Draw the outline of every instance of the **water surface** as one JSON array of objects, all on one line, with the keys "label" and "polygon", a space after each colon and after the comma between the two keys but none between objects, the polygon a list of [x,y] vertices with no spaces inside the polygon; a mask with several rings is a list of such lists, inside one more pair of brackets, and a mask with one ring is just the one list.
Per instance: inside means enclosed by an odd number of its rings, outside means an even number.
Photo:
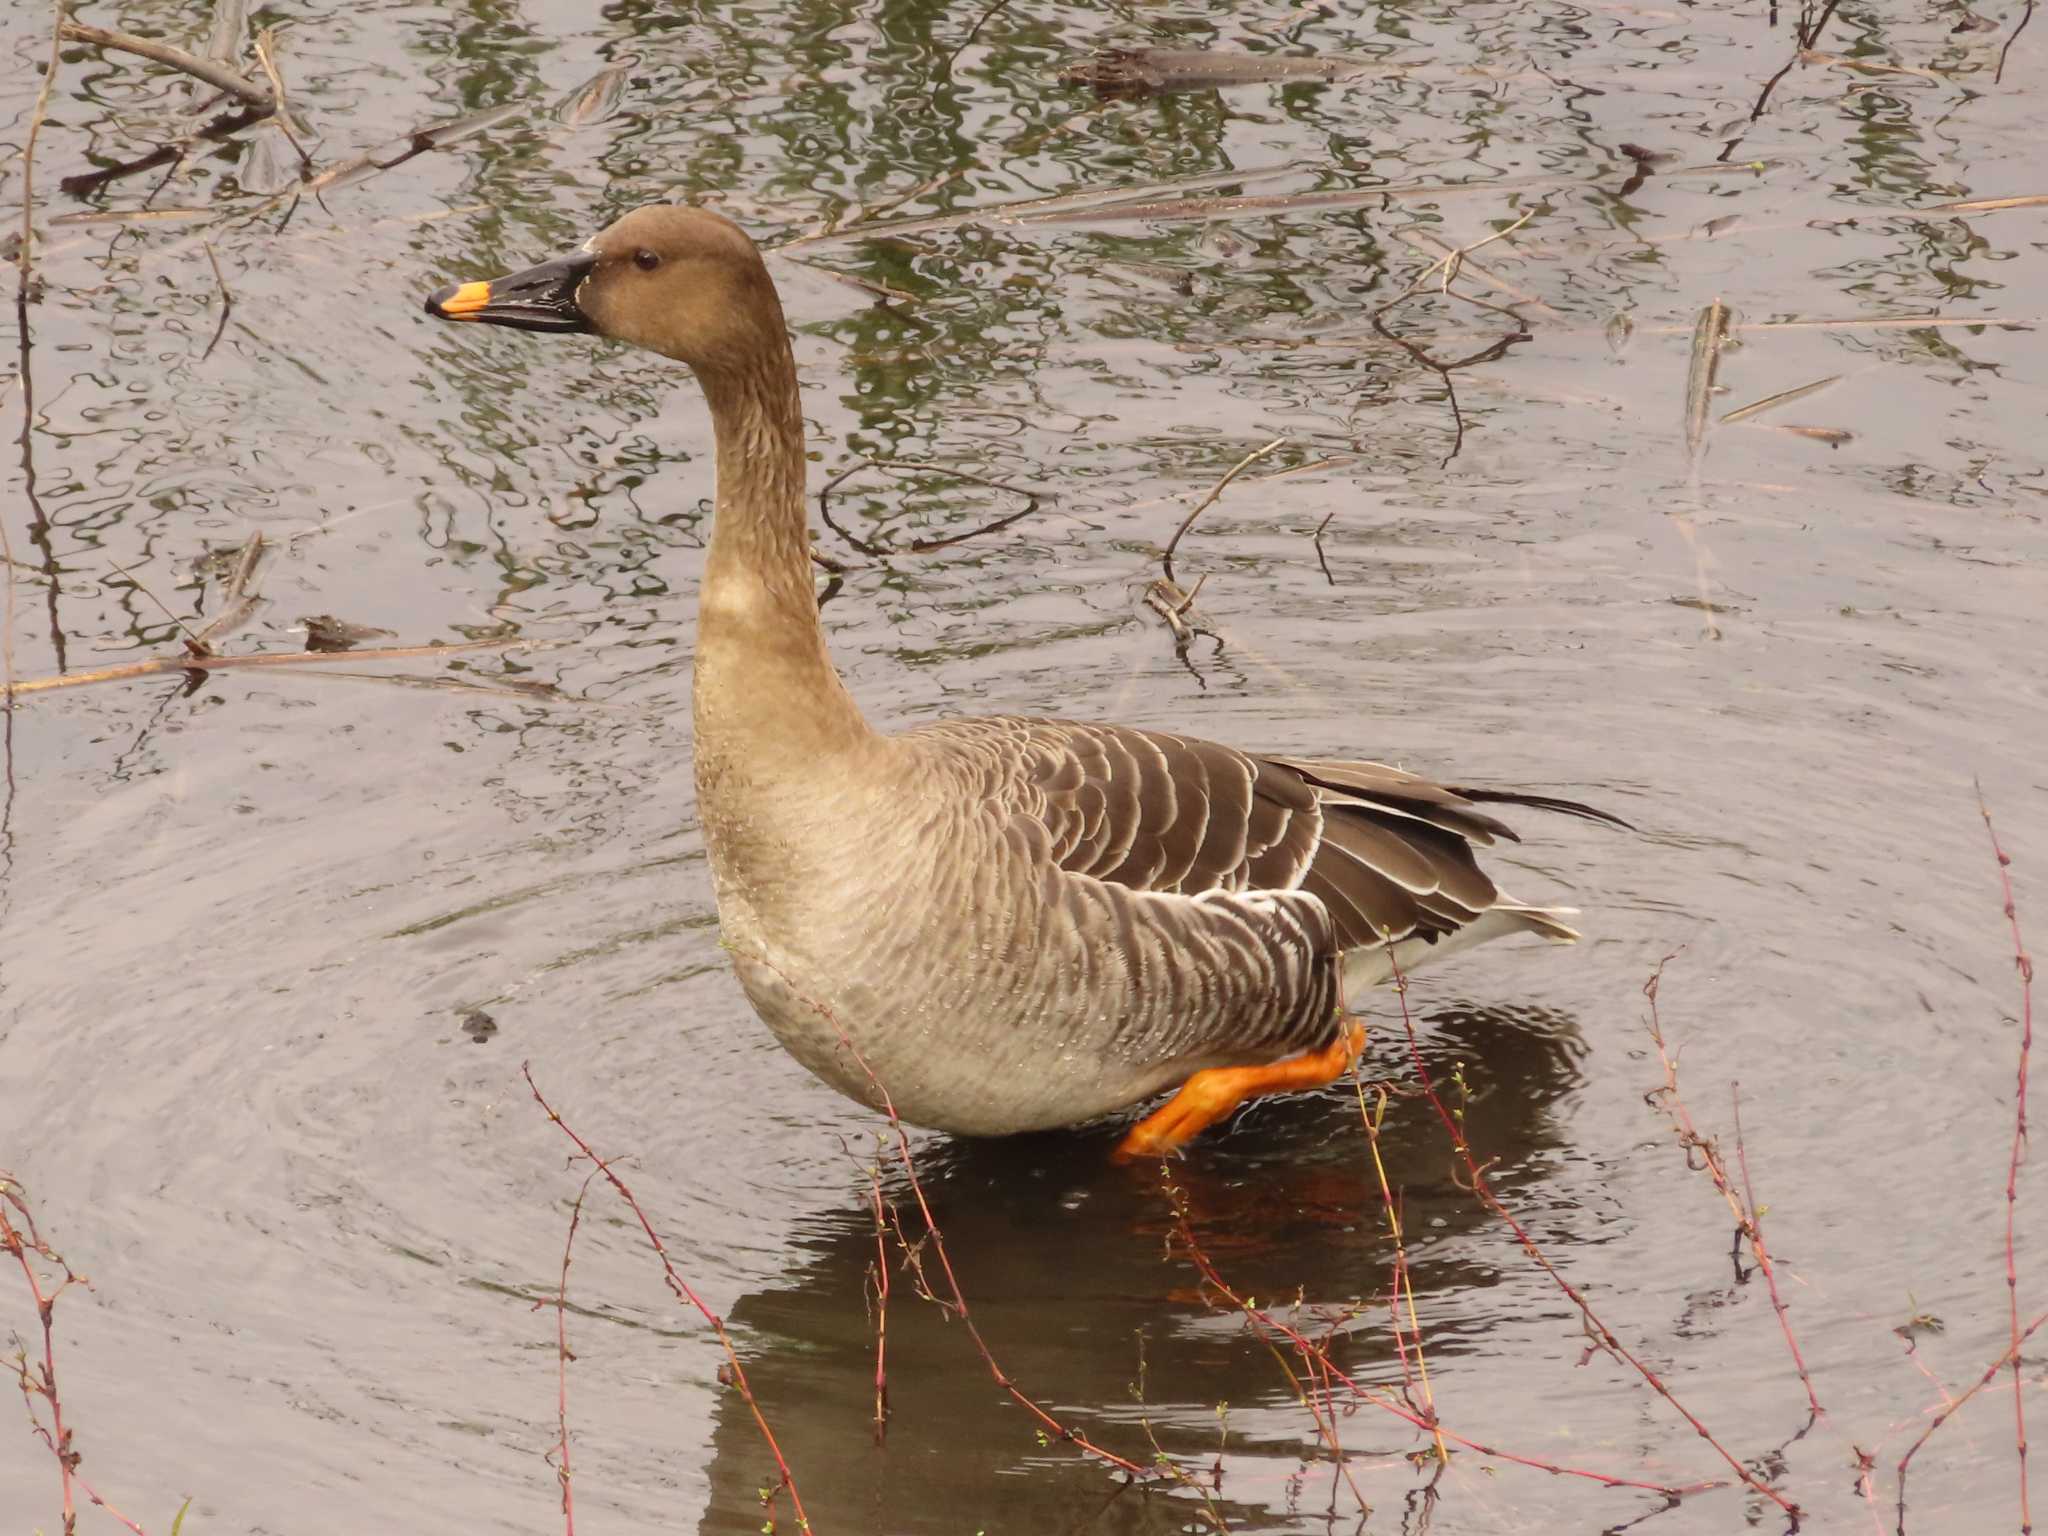
[{"label": "water surface", "polygon": [[[221,602],[222,552],[263,534],[262,609],[232,647],[297,649],[305,616],[329,613],[411,643],[516,636],[545,646],[411,663],[174,677],[37,694],[15,714],[0,883],[0,1155],[94,1291],[59,1303],[60,1370],[88,1477],[155,1532],[190,1494],[189,1531],[556,1530],[554,1292],[578,1171],[518,1071],[626,1169],[682,1270],[731,1327],[820,1532],[1213,1529],[1186,1487],[1144,1494],[1035,1433],[950,1322],[898,1272],[888,1314],[891,1430],[871,1440],[874,1120],[803,1075],[751,1018],[720,952],[688,774],[690,647],[711,484],[709,423],[682,371],[607,344],[433,325],[424,291],[541,259],[651,197],[714,202],[769,245],[796,335],[819,486],[867,458],[935,465],[1042,496],[1018,523],[922,556],[1021,501],[967,479],[862,474],[833,493],[831,643],[863,708],[898,724],[974,709],[1086,715],[1591,799],[1640,825],[1640,837],[1529,815],[1498,865],[1518,895],[1584,909],[1576,950],[1497,946],[1415,980],[1424,1059],[1467,1080],[1469,1135],[1500,1190],[1607,1322],[1724,1441],[1829,1530],[1894,1526],[1888,1471],[1866,1509],[1854,1452],[1888,1470],[1940,1403],[2005,1348],[2003,1213],[2019,1000],[1973,776],[2016,857],[2023,916],[2048,929],[2042,642],[2044,209],[1928,214],[1940,202],[2038,192],[2039,32],[1991,79],[2003,33],[1849,5],[1750,117],[1795,46],[1789,9],[1582,4],[746,5],[535,4],[266,11],[317,163],[388,150],[405,129],[511,103],[531,111],[377,175],[294,199],[256,133],[78,196],[55,183],[174,139],[195,104],[188,81],[135,59],[68,48],[36,154],[41,299],[9,402],[13,668],[27,678],[162,655]],[[1070,1423],[1135,1460],[1178,1456],[1233,1531],[1350,1530],[1359,1511],[1273,1353],[1204,1299],[1152,1174],[1111,1168],[1092,1133],[985,1146],[916,1137],[918,1165],[978,1324],[1005,1369]],[[1430,1378],[1447,1427],[1515,1454],[1659,1484],[1727,1471],[1633,1371],[1587,1346],[1573,1306],[1465,1193],[1427,1105],[1396,1098],[1384,1147],[1405,1205]],[[575,1246],[570,1400],[578,1510],[590,1526],[759,1530],[773,1468],[700,1320],[672,1305],[630,1217],[594,1194]],[[1241,1291],[1334,1330],[1333,1359],[1366,1383],[1397,1383],[1379,1188],[1349,1087],[1255,1109],[1172,1170],[1212,1259]],[[1402,1421],[1362,1406],[1339,1429],[1372,1529],[1720,1531],[1784,1518],[1740,1487],[1662,1501],[1460,1453],[1434,1488]],[[1826,1419],[1814,1429],[1760,1280],[1735,1281],[1727,1211],[1644,1098],[1662,1079],[1644,1029],[1643,980],[1680,945],[1662,996],[1694,1113],[1726,1137],[1738,1079],[1749,1163]],[[1375,60],[1364,77],[1101,102],[1058,72],[1112,41]],[[1997,1530],[2018,1523],[2008,1386],[1948,1423],[1915,1465],[1910,1527]],[[1140,596],[1172,527],[1233,463],[1279,438],[1182,541],[1175,564],[1216,634],[1181,657]],[[1823,378],[1829,388],[1686,444],[1686,384],[1696,316],[1718,297],[1734,314],[1710,417]],[[0,1435],[0,1506],[55,1529],[56,1468],[22,1424]],[[2,114],[26,131],[48,12],[14,0]],[[2022,1171],[2021,1310],[2043,1306],[2048,1204]],[[202,9],[140,2],[98,20],[199,45]],[[609,66],[624,67],[616,109],[564,123],[552,104]],[[1440,362],[1503,349],[1446,380],[1372,325],[1382,305],[1420,284],[1382,323]],[[1369,1074],[1406,1076],[1397,1012],[1380,1009]],[[1452,298],[1429,264],[1527,218],[1468,264]],[[1120,187],[1130,206],[1015,203]],[[0,1280],[9,1326],[33,1335],[26,1294]]]}]

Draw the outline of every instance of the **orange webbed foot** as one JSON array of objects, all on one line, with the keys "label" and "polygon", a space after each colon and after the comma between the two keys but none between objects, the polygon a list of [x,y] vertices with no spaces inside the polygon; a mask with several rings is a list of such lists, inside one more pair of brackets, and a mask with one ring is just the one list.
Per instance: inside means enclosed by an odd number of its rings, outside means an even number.
[{"label": "orange webbed foot", "polygon": [[1367,1039],[1364,1024],[1348,1018],[1338,1039],[1326,1048],[1270,1064],[1206,1069],[1194,1073],[1166,1104],[1133,1127],[1113,1151],[1113,1161],[1126,1162],[1148,1157],[1161,1157],[1174,1152],[1253,1097],[1325,1085],[1348,1073]]}]

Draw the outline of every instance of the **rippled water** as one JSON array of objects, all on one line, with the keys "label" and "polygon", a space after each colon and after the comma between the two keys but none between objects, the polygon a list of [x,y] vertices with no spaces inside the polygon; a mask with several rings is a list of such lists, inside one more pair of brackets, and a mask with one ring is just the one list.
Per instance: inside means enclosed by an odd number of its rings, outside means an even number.
[{"label": "rippled water", "polygon": [[[1991,73],[2016,13],[1844,8],[1749,119],[1794,44],[1790,9],[1616,5],[1061,5],[964,6],[329,6],[266,14],[319,165],[500,103],[532,111],[318,197],[267,196],[265,130],[77,196],[56,182],[174,139],[195,102],[186,80],[132,58],[68,48],[37,151],[40,301],[5,502],[21,678],[162,655],[221,600],[223,552],[263,533],[262,610],[230,648],[297,649],[304,616],[329,613],[415,643],[517,635],[545,646],[415,662],[110,683],[22,699],[0,853],[0,1155],[94,1291],[59,1303],[60,1371],[88,1477],[155,1532],[190,1494],[186,1531],[557,1530],[553,1290],[580,1172],[519,1078],[519,1063],[626,1174],[737,1345],[821,1533],[1212,1529],[1186,1488],[1142,1494],[1032,1431],[951,1323],[899,1273],[886,1315],[893,1424],[872,1444],[872,1119],[801,1074],[750,1017],[720,953],[687,772],[690,641],[709,494],[709,425],[681,372],[606,344],[437,327],[417,310],[431,286],[526,265],[650,197],[715,201],[779,254],[772,260],[797,332],[819,486],[867,457],[936,464],[1044,498],[1011,527],[924,556],[901,552],[1022,505],[965,479],[863,475],[834,492],[832,644],[863,707],[899,723],[972,708],[1091,715],[1586,797],[1640,824],[1637,838],[1529,815],[1502,865],[1518,894],[1585,909],[1578,950],[1487,949],[1415,982],[1426,1058],[1467,1078],[1469,1136],[1561,1270],[1721,1439],[1832,1529],[1893,1527],[1891,1468],[1941,1399],[2005,1348],[2002,1219],[2019,1001],[1973,774],[2015,855],[2023,917],[2048,932],[2048,788],[2042,772],[2043,209],[1926,213],[1938,202],[2039,192],[2040,32]],[[1151,1174],[1110,1168],[1094,1133],[984,1146],[918,1137],[919,1166],[977,1322],[1004,1368],[1076,1426],[1135,1460],[1181,1456],[1233,1531],[1329,1530],[1358,1516],[1276,1356],[1203,1299]],[[1407,1208],[1426,1358],[1446,1426],[1515,1454],[1667,1484],[1727,1470],[1638,1376],[1586,1347],[1573,1307],[1459,1187],[1427,1106],[1396,1099],[1385,1148]],[[575,1489],[585,1523],[758,1530],[772,1466],[703,1326],[668,1300],[636,1227],[593,1193],[570,1274]],[[1379,1191],[1350,1089],[1260,1106],[1173,1170],[1212,1260],[1244,1292],[1337,1328],[1334,1358],[1366,1382],[1397,1382]],[[1429,1497],[1410,1428],[1366,1406],[1338,1426],[1374,1529],[1719,1531],[1783,1518],[1738,1488],[1680,1505],[1460,1453]],[[1826,1418],[1814,1431],[1761,1282],[1734,1283],[1728,1213],[1655,1114],[1641,984],[1676,946],[1663,1003],[1694,1113],[1725,1135],[1738,1078],[1750,1166]],[[1115,41],[1357,56],[1385,67],[1357,79],[1099,102],[1059,69]],[[2015,1527],[2011,1392],[2001,1381],[1915,1462],[1911,1529]],[[1229,467],[1277,437],[1176,552],[1214,630],[1182,660],[1139,596],[1175,523]],[[1827,377],[1824,391],[1685,442],[1694,320],[1718,296],[1735,316],[1712,415]],[[0,1502],[18,1528],[57,1528],[57,1471],[23,1424],[0,1424]],[[48,12],[16,0],[0,110],[25,133]],[[2043,1185],[2022,1172],[2021,1310],[2044,1304]],[[199,44],[202,10],[140,2],[96,20]],[[1444,381],[1372,325],[1383,324],[1443,361],[1528,337],[1454,376],[1462,443]],[[626,66],[615,113],[549,109],[612,64]],[[1471,259],[1447,297],[1429,263],[1528,217]],[[1006,204],[1116,187],[1147,195],[1132,206]],[[1382,1009],[1371,1069],[1404,1072],[1397,1017]],[[35,1335],[19,1276],[0,1280],[0,1317]],[[1882,1469],[1873,1510],[1855,1490],[1856,1447]],[[1894,1327],[1936,1314],[1911,1360]]]}]

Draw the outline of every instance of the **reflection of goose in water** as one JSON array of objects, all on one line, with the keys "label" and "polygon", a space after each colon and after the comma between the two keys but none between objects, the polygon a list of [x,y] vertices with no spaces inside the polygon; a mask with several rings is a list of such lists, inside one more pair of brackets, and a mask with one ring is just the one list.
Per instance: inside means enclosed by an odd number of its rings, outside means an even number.
[{"label": "reflection of goose in water", "polygon": [[[1099,1137],[1037,1136],[994,1142],[922,1139],[917,1168],[977,1323],[1003,1368],[1066,1421],[1142,1465],[1152,1458],[1132,1395],[1139,1330],[1146,1335],[1148,1418],[1165,1449],[1206,1467],[1218,1444],[1217,1402],[1230,1404],[1230,1462],[1222,1504],[1233,1529],[1259,1528],[1238,1511],[1284,1505],[1286,1480],[1315,1449],[1314,1431],[1269,1353],[1232,1316],[1203,1305],[1190,1266],[1164,1254],[1173,1219],[1152,1170],[1105,1167]],[[1039,1444],[1030,1421],[995,1385],[962,1328],[917,1296],[894,1248],[887,1337],[892,1415],[885,1446],[872,1444],[874,1325],[864,1299],[876,1244],[861,1171],[850,1163],[846,1201],[793,1242],[789,1266],[776,1283],[740,1297],[728,1313],[752,1383],[821,1530],[889,1533],[1182,1531],[1191,1512],[1175,1500],[1127,1492],[1094,1524],[1117,1479],[1068,1449]],[[1202,1159],[1171,1166],[1210,1258],[1244,1293],[1338,1305],[1385,1296],[1391,1255],[1355,1096],[1341,1085],[1242,1116]],[[1463,1061],[1469,1133],[1480,1156],[1500,1158],[1495,1184],[1511,1199],[1561,1142],[1552,1107],[1577,1087],[1580,1047],[1571,1021],[1541,1010],[1438,1009],[1418,1021],[1427,1063],[1441,1079]],[[1462,1241],[1489,1220],[1450,1179],[1451,1154],[1433,1114],[1421,1100],[1395,1100],[1382,1139],[1391,1178],[1405,1199],[1415,1286],[1433,1364],[1473,1350],[1474,1318],[1512,1257]],[[699,1530],[724,1536],[760,1531],[759,1490],[774,1484],[774,1469],[742,1400],[729,1390],[718,1399],[708,1474],[712,1496]],[[1399,1381],[1381,1307],[1372,1307],[1335,1351],[1337,1362],[1369,1382]],[[1409,1430],[1368,1407],[1346,1424],[1345,1444],[1381,1452],[1416,1448]],[[1365,1070],[1412,1079],[1399,1024],[1376,1026]],[[923,1232],[899,1172],[884,1183],[913,1239]]]},{"label": "reflection of goose in water", "polygon": [[1611,821],[1583,805],[1522,792],[1446,787],[1378,763],[1255,756],[1198,740],[1119,726],[1018,718],[945,721],[890,737],[869,727],[828,658],[812,578],[806,510],[804,426],[794,364],[777,294],[754,244],[729,221],[698,209],[653,205],[628,214],[568,256],[502,279],[449,286],[427,301],[430,314],[537,331],[594,331],[690,365],[705,391],[717,438],[717,513],[701,593],[693,687],[696,796],[725,939],[752,1004],[797,1059],[850,1097],[876,1104],[875,1075],[907,1122],[964,1134],[998,1135],[1084,1123],[1178,1086],[1176,1098],[1129,1134],[1124,1153],[1168,1151],[1257,1094],[1328,1084],[1347,1072],[1363,1035],[1342,1008],[1392,972],[1499,935],[1575,938],[1559,912],[1512,902],[1479,867],[1474,850],[1515,834],[1483,807],[1507,803]]}]

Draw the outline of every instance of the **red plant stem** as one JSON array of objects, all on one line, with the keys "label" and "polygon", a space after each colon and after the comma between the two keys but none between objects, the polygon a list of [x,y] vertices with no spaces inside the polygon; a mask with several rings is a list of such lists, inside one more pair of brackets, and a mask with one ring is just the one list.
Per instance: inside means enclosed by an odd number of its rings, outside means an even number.
[{"label": "red plant stem", "polygon": [[1693,1154],[1698,1152],[1702,1166],[1730,1208],[1740,1234],[1749,1247],[1765,1277],[1769,1294],[1808,1401],[1813,1421],[1825,1414],[1798,1345],[1776,1279],[1775,1266],[1765,1243],[1751,1185],[1740,1118],[1739,1085],[1731,1083],[1738,1162],[1743,1184],[1742,1195],[1736,1195],[1716,1140],[1700,1133],[1678,1088],[1677,1061],[1668,1048],[1660,1025],[1659,994],[1665,968],[1678,952],[1663,956],[1643,989],[1650,1011],[1648,1028],[1665,1073],[1664,1087],[1653,1096],[1662,1101],[1660,1106],[1673,1121],[1690,1169]]},{"label": "red plant stem", "polygon": [[1812,1416],[1818,1420],[1825,1412],[1817,1397],[1811,1376],[1793,1331],[1787,1307],[1782,1299],[1762,1231],[1760,1214],[1753,1193],[1740,1112],[1739,1083],[1731,1081],[1731,1098],[1738,1164],[1743,1186],[1743,1202],[1746,1213],[1745,1237],[1765,1276],[1769,1295],[1798,1375],[1806,1391]]},{"label": "red plant stem", "polygon": [[778,976],[798,999],[828,1023],[874,1089],[893,1131],[899,1161],[903,1167],[951,1297],[950,1304],[997,1385],[1052,1436],[1138,1480],[1149,1480],[1158,1475],[1097,1444],[1063,1423],[1025,1391],[1001,1368],[973,1321],[967,1301],[955,1275],[943,1236],[932,1214],[914,1162],[906,1130],[888,1092],[831,1009],[806,995],[776,963],[757,953],[748,956]]},{"label": "red plant stem", "polygon": [[[11,1254],[19,1263],[35,1304],[42,1333],[43,1355],[39,1381],[24,1362],[17,1369],[33,1432],[50,1447],[60,1466],[63,1536],[75,1536],[77,1518],[74,1488],[137,1536],[145,1536],[143,1528],[100,1495],[76,1470],[80,1455],[72,1448],[72,1432],[65,1427],[56,1369],[53,1331],[55,1300],[73,1285],[86,1283],[42,1237],[17,1180],[0,1169],[0,1252]],[[31,1252],[63,1271],[63,1279],[46,1292],[29,1259]],[[43,1426],[32,1401],[39,1394],[51,1404],[51,1427]],[[18,1227],[8,1208],[21,1219]]]},{"label": "red plant stem", "polygon": [[522,1063],[522,1074],[534,1098],[552,1123],[556,1124],[629,1206],[661,1263],[668,1288],[680,1300],[692,1306],[714,1330],[731,1369],[733,1379],[773,1457],[781,1481],[778,1487],[787,1488],[801,1532],[811,1531],[794,1476],[748,1382],[746,1374],[722,1319],[705,1303],[675,1268],[666,1248],[635,1196],[609,1163],[597,1155],[586,1140],[569,1125],[542,1094],[533,1078],[529,1063]]},{"label": "red plant stem", "polygon": [[566,1342],[566,1302],[568,1278],[574,1242],[590,1184],[603,1169],[601,1164],[585,1178],[574,1203],[563,1251],[556,1303],[558,1363],[558,1447],[560,1459],[557,1470],[561,1491],[566,1536],[575,1536],[570,1447],[567,1418],[567,1367],[572,1357]]},{"label": "red plant stem", "polygon": [[1664,1485],[1566,1466],[1508,1452],[1453,1433],[1434,1421],[1368,1389],[1331,1361],[1326,1351],[1295,1328],[1241,1296],[1223,1278],[1196,1239],[1184,1202],[1176,1206],[1177,1227],[1185,1250],[1204,1282],[1246,1317],[1262,1336],[1270,1332],[1286,1339],[1307,1360],[1315,1361],[1318,1369],[1345,1386],[1358,1399],[1383,1409],[1418,1429],[1435,1434],[1483,1456],[1536,1469],[1551,1474],[1588,1480],[1609,1487],[1638,1489],[1674,1498],[1726,1485],[1717,1480],[1682,1486]]},{"label": "red plant stem", "polygon": [[880,1178],[880,1165],[877,1161],[870,1169],[871,1184],[870,1197],[876,1225],[876,1350],[874,1416],[874,1438],[878,1447],[885,1442],[888,1411],[886,1362],[886,1326],[890,1284],[887,1245],[887,1227]]},{"label": "red plant stem", "polygon": [[[47,1295],[28,1257],[31,1251],[61,1265],[40,1235],[32,1214],[11,1177],[0,1176],[0,1248],[15,1257],[28,1284],[38,1314],[43,1340],[42,1378],[38,1387],[24,1365],[21,1372],[22,1391],[29,1404],[31,1422],[56,1456],[59,1465],[62,1493],[62,1529],[65,1536],[72,1536],[76,1528],[73,1455],[57,1385],[53,1333],[54,1300],[73,1282],[67,1265],[64,1279]],[[33,1394],[36,1390],[49,1401],[54,1431],[43,1428],[33,1408]],[[7,1211],[10,1206],[19,1213],[26,1231],[17,1228]]]},{"label": "red plant stem", "polygon": [[2022,1329],[2012,1344],[1986,1367],[1974,1383],[1937,1414],[1899,1461],[1896,1469],[1898,1481],[1898,1534],[1905,1536],[1905,1480],[1909,1463],[1931,1436],[1959,1411],[2010,1362],[2019,1360],[2021,1346],[2048,1321],[2048,1312],[2044,1312]]},{"label": "red plant stem", "polygon": [[1672,1392],[1655,1371],[1626,1348],[1592,1308],[1587,1298],[1559,1272],[1526,1229],[1489,1188],[1483,1168],[1475,1159],[1460,1127],[1440,1097],[1420,1051],[1419,1039],[1407,999],[1407,983],[1391,942],[1386,948],[1393,970],[1393,981],[1409,1045],[1410,1057],[1426,1096],[1445,1127],[1467,1171],[1473,1192],[1484,1206],[1507,1225],[1521,1247],[1578,1309],[1586,1327],[1601,1345],[1627,1364],[1690,1425],[1695,1432],[1722,1458],[1743,1484],[1774,1502],[1792,1519],[1800,1518],[1798,1506],[1750,1472]]},{"label": "red plant stem", "polygon": [[2005,916],[2011,932],[2015,965],[2021,980],[2021,1040],[2018,1058],[2015,1121],[2008,1165],[2004,1243],[2009,1306],[2010,1360],[2012,1374],[2021,1525],[2023,1536],[2031,1530],[2024,1390],[2019,1349],[2021,1335],[2017,1294],[2018,1282],[2015,1252],[2015,1217],[2018,1174],[2027,1139],[2027,1101],[2032,1031],[2032,996],[2033,964],[2022,937],[2010,873],[2011,860],[2001,845],[1979,784],[1976,797],[1998,867]]}]

